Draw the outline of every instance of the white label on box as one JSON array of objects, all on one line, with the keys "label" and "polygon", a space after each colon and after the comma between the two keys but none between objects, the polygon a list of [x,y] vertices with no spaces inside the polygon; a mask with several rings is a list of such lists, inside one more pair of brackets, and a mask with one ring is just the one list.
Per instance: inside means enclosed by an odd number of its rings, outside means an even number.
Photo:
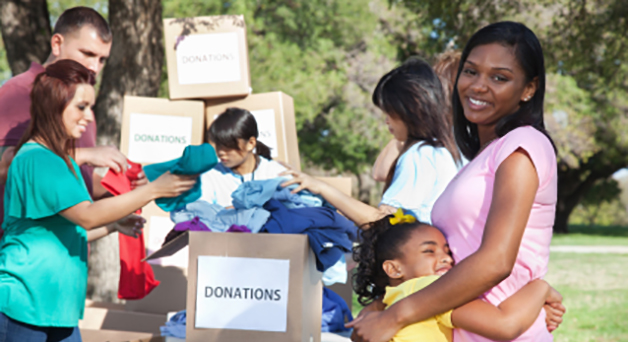
[{"label": "white label on box", "polygon": [[255,118],[257,123],[259,135],[258,139],[270,148],[271,148],[271,157],[274,158],[278,157],[278,139],[277,135],[275,117],[275,113],[273,109],[267,109],[261,110],[250,111]]},{"label": "white label on box", "polygon": [[238,36],[237,32],[230,32],[226,33],[197,34],[180,37],[181,41],[178,44],[176,50],[178,81],[179,85],[235,82],[240,81],[242,77],[240,65],[240,56],[238,46]]},{"label": "white label on box", "polygon": [[[148,240],[146,244],[147,254],[151,254],[160,249],[165,240],[165,238],[170,231],[174,226],[174,224],[169,217],[161,216],[150,216],[149,221],[149,225]],[[189,252],[188,254],[189,247],[187,246],[170,256],[147,261],[151,264],[166,266],[174,266],[182,268],[187,268],[188,266]]]},{"label": "white label on box", "polygon": [[140,163],[159,163],[181,157],[185,148],[191,144],[193,120],[191,117],[181,116],[162,115],[131,113],[130,117],[128,158],[132,161]]},{"label": "white label on box", "polygon": [[205,256],[198,256],[198,267],[196,307],[195,328],[251,330],[278,332],[285,332],[287,325],[287,312],[290,260],[231,257]]}]

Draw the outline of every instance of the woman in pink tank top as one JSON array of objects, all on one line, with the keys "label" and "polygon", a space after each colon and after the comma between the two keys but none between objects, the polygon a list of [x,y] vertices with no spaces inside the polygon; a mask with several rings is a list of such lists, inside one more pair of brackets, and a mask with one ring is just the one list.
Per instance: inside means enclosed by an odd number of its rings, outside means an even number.
[{"label": "woman in pink tank top", "polygon": [[[478,297],[497,306],[530,281],[543,277],[547,271],[557,195],[557,176],[555,152],[552,141],[544,129],[543,106],[545,87],[545,71],[542,49],[536,36],[523,23],[499,22],[485,27],[474,34],[463,51],[456,85],[453,96],[454,126],[457,143],[461,151],[470,161],[450,183],[434,205],[432,213],[433,224],[445,233],[457,266],[426,288],[400,301],[384,311],[366,313],[351,324],[354,328],[353,341],[386,342],[403,326],[424,320],[462,305]],[[543,309],[533,326],[513,341],[545,342],[554,340],[549,330],[555,329],[565,309],[559,301],[546,306],[557,320],[545,322],[546,314]],[[485,342],[489,340],[471,332],[455,329],[454,342]]]}]

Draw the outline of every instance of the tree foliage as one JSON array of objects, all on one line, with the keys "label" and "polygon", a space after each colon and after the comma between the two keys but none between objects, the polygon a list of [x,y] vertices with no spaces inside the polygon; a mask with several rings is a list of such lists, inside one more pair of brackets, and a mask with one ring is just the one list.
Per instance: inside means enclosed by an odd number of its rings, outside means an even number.
[{"label": "tree foliage", "polygon": [[555,231],[566,232],[569,216],[576,205],[588,195],[595,201],[597,190],[591,191],[594,185],[607,179],[616,171],[628,165],[628,139],[625,133],[628,129],[628,101],[625,96],[628,85],[628,9],[624,0],[562,0],[558,1],[542,0],[473,0],[450,1],[430,0],[402,0],[389,2],[392,6],[403,5],[421,15],[423,21],[431,24],[431,37],[416,49],[436,52],[449,46],[462,48],[472,33],[488,23],[504,20],[513,20],[523,22],[537,34],[544,49],[548,79],[545,114],[548,128],[558,147],[559,195]]},{"label": "tree foliage", "polygon": [[[246,17],[253,92],[282,91],[294,97],[300,150],[305,165],[362,176],[390,136],[386,131],[381,112],[371,104],[370,95],[379,77],[412,54],[429,59],[446,49],[461,48],[477,29],[489,23],[502,20],[517,20],[525,23],[539,36],[545,52],[547,73],[546,120],[548,128],[558,147],[559,171],[559,199],[556,227],[558,231],[566,231],[569,214],[594,186],[628,163],[628,100],[625,95],[628,88],[628,7],[623,0],[463,0],[453,1],[431,0],[230,0],[163,0],[163,17],[184,17],[227,14],[242,14]],[[106,16],[115,10],[107,0],[49,0],[50,23],[54,23],[63,9],[78,5],[92,6]],[[161,76],[147,81],[152,86],[160,82],[160,96],[167,96],[167,75],[163,64]],[[0,76],[8,74],[8,65],[2,57],[7,52],[0,48]],[[101,131],[109,141],[116,141],[114,129]],[[0,0],[1,4],[16,1]],[[155,93],[153,88],[144,94]]]},{"label": "tree foliage", "polygon": [[412,34],[418,39],[421,35],[415,24],[406,19],[415,16],[405,8],[389,8],[384,1],[358,1],[324,0],[298,1],[291,0],[275,1],[246,0],[225,2],[221,1],[197,1],[165,0],[164,5],[164,17],[179,17],[224,14],[243,14],[246,20],[253,92],[282,91],[294,97],[300,152],[305,164],[339,172],[351,172],[360,178],[373,161],[390,136],[385,127],[382,114],[371,103],[370,96],[379,78],[398,63],[398,47],[395,35]]}]

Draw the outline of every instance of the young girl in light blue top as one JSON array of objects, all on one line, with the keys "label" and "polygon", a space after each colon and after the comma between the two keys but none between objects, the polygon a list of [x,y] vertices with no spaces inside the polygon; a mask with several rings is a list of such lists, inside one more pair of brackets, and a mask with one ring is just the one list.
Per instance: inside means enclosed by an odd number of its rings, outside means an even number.
[{"label": "young girl in light blue top", "polygon": [[387,126],[396,140],[404,142],[400,155],[389,170],[382,200],[377,209],[348,196],[321,181],[300,172],[287,171],[295,177],[284,184],[285,186],[296,183],[301,185],[294,190],[294,193],[306,188],[314,193],[319,194],[359,226],[393,213],[399,208],[405,209],[425,223],[431,222],[430,215],[433,204],[457,172],[460,161],[460,156],[454,141],[451,126],[444,112],[447,108],[442,86],[437,75],[427,62],[413,58],[388,73],[381,78],[373,93],[373,103],[385,113]]},{"label": "young girl in light blue top", "polygon": [[[196,181],[195,177],[166,174],[154,181],[123,195],[92,202],[74,158],[74,141],[85,132],[87,124],[95,119],[92,110],[95,100],[93,85],[95,81],[93,73],[74,60],[61,60],[50,65],[35,80],[31,94],[32,101],[30,126],[16,148],[17,152],[8,172],[4,201],[4,234],[0,242],[0,342],[73,342],[81,340],[77,325],[83,314],[87,283],[87,231],[124,218],[157,197],[176,197],[191,188]],[[129,216],[129,224],[141,228],[144,220],[138,216]]]}]

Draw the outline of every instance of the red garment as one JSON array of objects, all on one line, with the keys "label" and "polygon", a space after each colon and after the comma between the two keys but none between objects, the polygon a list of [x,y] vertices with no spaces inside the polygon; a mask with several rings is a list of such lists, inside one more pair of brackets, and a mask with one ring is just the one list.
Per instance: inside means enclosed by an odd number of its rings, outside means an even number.
[{"label": "red garment", "polygon": [[[120,254],[120,263],[121,267],[118,294],[118,298],[123,299],[142,299],[161,283],[155,279],[153,271],[150,265],[146,262],[140,261],[146,257],[146,251],[143,235],[139,238],[135,238],[122,234],[118,234],[119,238]],[[141,171],[141,165],[128,161],[128,165],[127,172],[117,174],[110,169],[105,177],[101,180],[101,184],[110,192],[114,195],[119,195],[128,192],[132,190],[131,184],[132,180],[136,180],[138,175]],[[142,212],[139,209],[137,213]]]}]

